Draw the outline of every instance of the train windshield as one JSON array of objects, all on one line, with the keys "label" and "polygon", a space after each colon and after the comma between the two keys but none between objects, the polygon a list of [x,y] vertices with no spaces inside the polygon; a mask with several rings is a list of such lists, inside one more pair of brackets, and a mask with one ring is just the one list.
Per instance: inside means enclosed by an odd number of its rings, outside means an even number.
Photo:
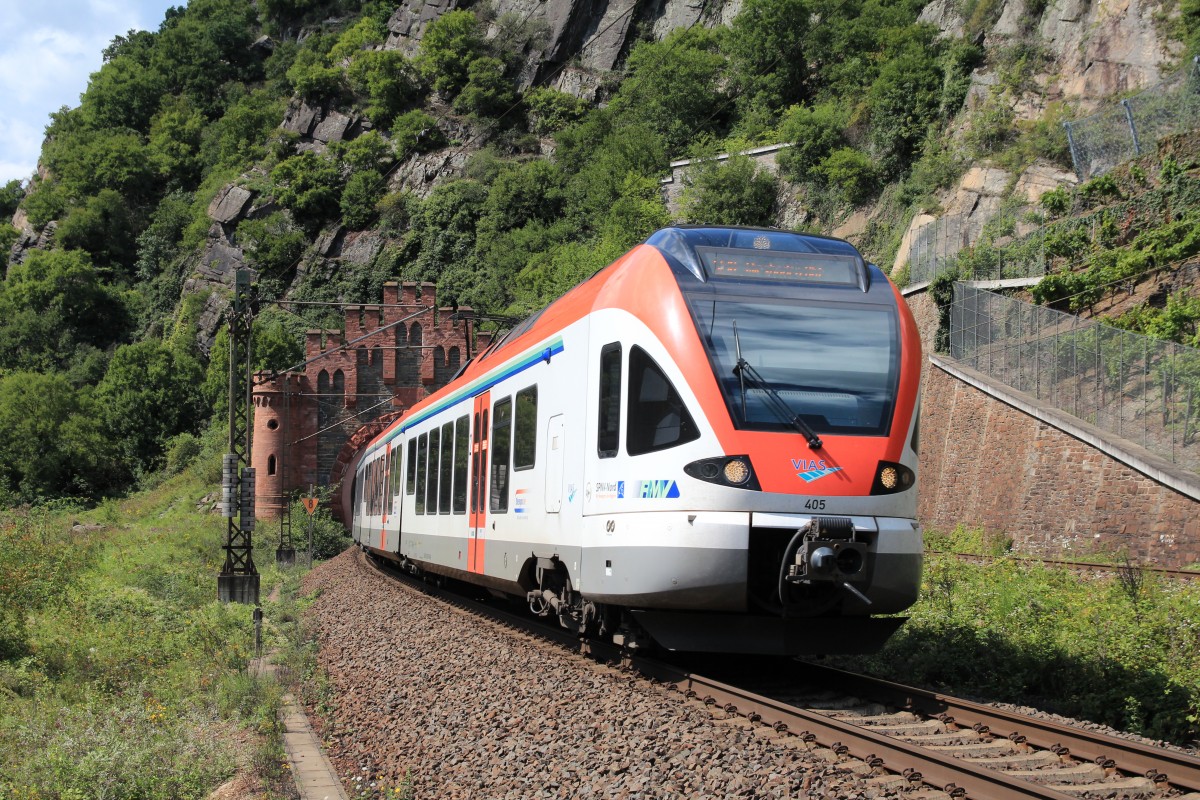
[{"label": "train windshield", "polygon": [[[776,301],[764,299],[708,298],[693,301],[693,311],[725,400],[737,428],[749,430],[796,430],[795,416],[818,434],[888,435],[898,380],[898,325],[894,309],[886,306],[847,304],[810,304],[792,299]],[[739,352],[741,361],[752,369],[739,369]]]}]

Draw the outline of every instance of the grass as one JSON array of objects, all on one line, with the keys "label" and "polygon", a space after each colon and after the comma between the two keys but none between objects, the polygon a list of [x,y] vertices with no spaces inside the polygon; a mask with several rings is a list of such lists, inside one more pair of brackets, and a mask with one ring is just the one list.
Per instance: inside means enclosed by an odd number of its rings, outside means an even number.
[{"label": "grass", "polygon": [[875,656],[852,659],[848,666],[900,681],[938,687],[991,700],[1026,704],[1184,745],[1200,740],[1200,585],[1172,580],[1128,567],[1115,567],[1113,576],[1077,574],[1037,562],[1004,557],[1005,540],[962,530],[950,535],[930,535],[926,542],[933,549],[1001,557],[982,563],[965,563],[950,554],[928,554],[921,597],[901,631]]},{"label": "grass", "polygon": [[[216,602],[216,577],[222,565],[226,520],[195,509],[196,500],[211,491],[212,464],[202,463],[148,491],[86,511],[66,507],[0,510],[0,759],[0,796],[17,800],[80,800],[94,798],[185,800],[204,797],[236,773],[248,773],[274,797],[290,796],[277,718],[282,690],[275,680],[256,676],[247,668],[254,649],[251,607]],[[300,573],[260,564],[262,597],[279,585],[284,599],[263,604],[270,623],[268,645],[287,652],[302,650],[295,592]]]}]

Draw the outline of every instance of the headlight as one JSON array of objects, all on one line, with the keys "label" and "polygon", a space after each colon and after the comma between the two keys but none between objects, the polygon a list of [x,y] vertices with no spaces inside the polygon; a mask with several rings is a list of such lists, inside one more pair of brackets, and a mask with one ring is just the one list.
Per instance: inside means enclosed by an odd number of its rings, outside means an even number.
[{"label": "headlight", "polygon": [[688,464],[684,468],[684,472],[691,477],[714,484],[752,490],[761,490],[749,458],[742,455],[705,459]]},{"label": "headlight", "polygon": [[911,469],[899,463],[881,461],[878,465],[876,475],[871,491],[872,495],[890,494],[905,491],[913,487],[915,480],[915,475]]}]

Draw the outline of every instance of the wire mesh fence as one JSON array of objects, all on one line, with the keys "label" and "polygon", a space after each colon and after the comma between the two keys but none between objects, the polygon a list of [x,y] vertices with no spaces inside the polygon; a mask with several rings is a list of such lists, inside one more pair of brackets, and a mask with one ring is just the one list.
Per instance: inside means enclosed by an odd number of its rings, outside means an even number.
[{"label": "wire mesh fence", "polygon": [[1188,470],[1200,473],[1200,350],[1137,334],[956,282],[950,322],[950,357],[1004,384],[1136,444]]},{"label": "wire mesh fence", "polygon": [[1179,72],[1136,95],[1087,117],[1065,123],[1075,171],[1080,180],[1084,181],[1107,172],[1119,164],[1151,150],[1157,141],[1164,136],[1200,127],[1200,66],[1194,61],[1188,69]]},{"label": "wire mesh fence", "polygon": [[917,229],[910,241],[909,252],[909,286],[927,283],[942,274],[955,271],[967,280],[996,280],[1014,278],[1039,277],[1045,274],[1045,215],[1040,209],[1024,207],[1009,210],[985,222],[967,215],[947,215],[932,221]]}]

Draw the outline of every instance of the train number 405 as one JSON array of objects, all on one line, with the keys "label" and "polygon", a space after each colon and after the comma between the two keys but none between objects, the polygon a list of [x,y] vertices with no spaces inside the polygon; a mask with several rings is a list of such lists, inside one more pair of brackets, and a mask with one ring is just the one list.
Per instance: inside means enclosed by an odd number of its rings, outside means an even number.
[{"label": "train number 405", "polygon": [[826,502],[824,499],[808,499],[803,507],[810,510],[824,510]]}]

